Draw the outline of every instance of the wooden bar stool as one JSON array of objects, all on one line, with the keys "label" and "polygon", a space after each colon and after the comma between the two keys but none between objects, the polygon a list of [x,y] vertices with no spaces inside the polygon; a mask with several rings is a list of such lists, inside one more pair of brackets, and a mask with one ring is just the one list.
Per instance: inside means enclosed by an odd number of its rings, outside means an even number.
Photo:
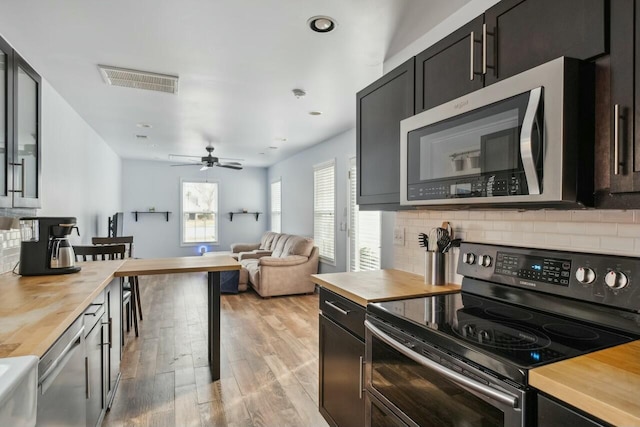
[{"label": "wooden bar stool", "polygon": [[[133,258],[133,236],[122,236],[118,237],[92,237],[92,244],[97,246],[104,245],[124,244],[127,249],[125,257],[128,258]],[[125,289],[131,291],[133,302],[136,306],[136,310],[141,322],[143,318],[141,303],[138,276],[127,277],[127,282],[128,286],[125,285]]]},{"label": "wooden bar stool", "polygon": [[[126,257],[127,249],[125,244],[114,244],[112,245],[84,246],[78,245],[74,245],[74,249],[76,261],[99,261],[125,259]],[[123,286],[122,303],[122,307],[128,307],[126,311],[127,315],[127,331],[130,331],[131,319],[133,321],[136,337],[139,335],[135,301],[132,291]],[[122,338],[122,344],[124,344],[124,335]]]}]

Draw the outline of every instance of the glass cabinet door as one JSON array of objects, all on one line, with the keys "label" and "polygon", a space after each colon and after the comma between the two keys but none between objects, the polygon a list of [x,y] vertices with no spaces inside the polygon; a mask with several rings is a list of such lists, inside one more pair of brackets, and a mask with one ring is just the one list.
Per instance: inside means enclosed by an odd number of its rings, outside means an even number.
[{"label": "glass cabinet door", "polygon": [[40,207],[40,133],[41,81],[39,76],[26,62],[19,58],[16,62],[17,71],[14,84],[15,92],[15,104],[14,111],[17,116],[14,120],[15,126],[14,158],[13,165],[13,206],[29,208]]},{"label": "glass cabinet door", "polygon": [[0,39],[0,207],[11,207],[11,198],[8,191],[8,176],[7,172],[8,160],[11,153],[10,147],[12,136],[12,116],[11,112],[12,86],[12,49],[4,40]]}]

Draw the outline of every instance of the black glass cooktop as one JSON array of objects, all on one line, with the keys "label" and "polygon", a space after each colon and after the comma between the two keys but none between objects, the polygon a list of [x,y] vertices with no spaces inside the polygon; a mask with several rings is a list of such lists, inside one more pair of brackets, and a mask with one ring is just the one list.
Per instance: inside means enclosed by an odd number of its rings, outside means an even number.
[{"label": "black glass cooktop", "polygon": [[631,341],[635,338],[556,316],[462,292],[430,297],[369,304],[368,311],[395,326],[427,342],[435,342],[438,346],[464,357],[464,352],[459,349],[469,349],[477,362],[489,366],[497,360],[512,364],[524,370]]}]

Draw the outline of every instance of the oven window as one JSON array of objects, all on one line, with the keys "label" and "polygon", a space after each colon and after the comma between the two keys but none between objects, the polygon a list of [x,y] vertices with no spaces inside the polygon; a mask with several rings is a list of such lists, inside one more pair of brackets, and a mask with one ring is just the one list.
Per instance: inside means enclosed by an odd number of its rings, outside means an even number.
[{"label": "oven window", "polygon": [[418,425],[424,427],[465,427],[469,426],[482,427],[504,426],[504,412],[493,406],[432,370],[422,366],[402,355],[373,336],[372,340],[372,386]]}]

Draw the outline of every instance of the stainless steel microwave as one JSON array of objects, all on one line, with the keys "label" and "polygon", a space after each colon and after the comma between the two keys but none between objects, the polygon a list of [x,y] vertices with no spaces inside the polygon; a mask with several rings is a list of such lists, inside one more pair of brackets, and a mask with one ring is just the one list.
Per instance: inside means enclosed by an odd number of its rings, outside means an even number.
[{"label": "stainless steel microwave", "polygon": [[401,121],[401,205],[466,207],[473,204],[488,207],[564,207],[591,206],[593,196],[594,84],[592,66],[580,61],[562,57]]}]

